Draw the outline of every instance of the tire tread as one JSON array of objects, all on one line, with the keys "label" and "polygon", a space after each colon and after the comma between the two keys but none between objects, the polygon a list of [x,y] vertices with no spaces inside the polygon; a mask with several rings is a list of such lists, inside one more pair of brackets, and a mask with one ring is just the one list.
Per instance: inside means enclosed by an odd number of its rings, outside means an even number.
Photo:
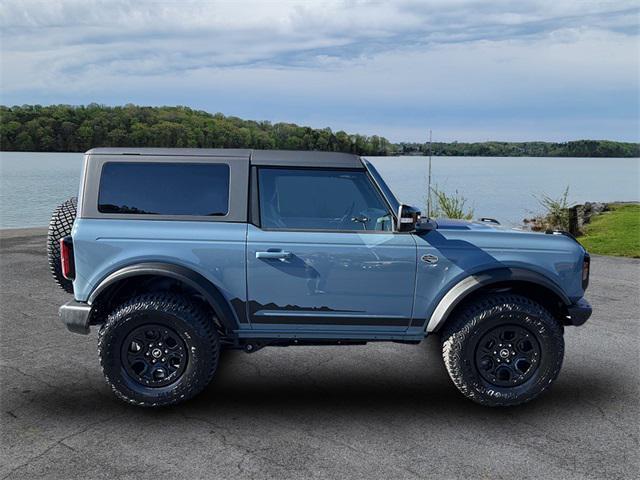
[{"label": "tire tread", "polygon": [[[128,403],[143,407],[156,407],[176,404],[188,400],[204,389],[210,382],[217,368],[220,350],[220,344],[218,335],[214,327],[214,322],[201,307],[185,296],[161,292],[143,294],[132,298],[114,309],[108,316],[98,333],[98,353],[103,374],[107,383],[118,398]],[[208,363],[203,373],[196,371],[187,382],[182,382],[168,395],[154,401],[149,401],[137,399],[119,387],[117,382],[110,377],[106,364],[105,353],[113,350],[112,338],[108,333],[114,329],[122,327],[130,314],[144,310],[154,310],[172,314],[184,321],[194,328],[198,336],[210,350],[207,355],[206,348],[202,360]]]},{"label": "tire tread", "polygon": [[62,275],[61,256],[59,240],[71,234],[72,228],[76,218],[77,212],[77,197],[72,197],[57,207],[54,211],[48,227],[47,242],[47,254],[50,271],[57,285],[68,293],[73,294],[73,283]]},{"label": "tire tread", "polygon": [[[484,296],[466,306],[457,316],[447,323],[441,333],[442,353],[445,367],[453,383],[463,395],[477,403],[488,406],[518,405],[529,401],[546,391],[555,380],[559,373],[564,353],[563,327],[546,309],[536,302],[522,295],[504,293],[506,294],[492,294]],[[492,396],[480,393],[470,382],[464,370],[464,361],[462,357],[463,345],[475,328],[486,319],[494,315],[513,310],[527,313],[537,318],[547,326],[552,342],[560,346],[558,353],[559,360],[551,367],[553,372],[547,382],[537,391],[532,395],[526,395],[505,399],[497,399]]]}]

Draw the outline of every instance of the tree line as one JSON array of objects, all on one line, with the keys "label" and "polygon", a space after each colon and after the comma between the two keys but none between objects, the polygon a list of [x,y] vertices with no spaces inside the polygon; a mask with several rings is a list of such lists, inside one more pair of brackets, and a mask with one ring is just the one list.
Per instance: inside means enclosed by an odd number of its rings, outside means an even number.
[{"label": "tree line", "polygon": [[[0,149],[6,151],[82,152],[95,147],[182,147],[205,148],[245,148],[330,151],[352,153],[363,155],[413,155],[428,154],[430,146],[426,143],[391,143],[386,138],[375,135],[370,136],[301,126],[291,123],[246,120],[218,113],[214,114],[185,107],[149,107],[130,105],[112,107],[94,104],[83,106],[49,105],[0,106]],[[593,140],[581,140],[565,143],[534,142],[432,143],[431,148],[434,155],[463,156],[566,156],[589,157],[640,157],[640,144]]]},{"label": "tree line", "polygon": [[495,141],[472,143],[461,143],[455,142],[449,143],[435,142],[431,145],[423,143],[400,143],[396,145],[396,153],[402,155],[428,155],[431,150],[433,156],[487,156],[524,157],[640,157],[640,143],[620,142],[605,140],[578,140],[560,143],[535,141],[531,142],[499,142]]},{"label": "tree line", "polygon": [[53,105],[49,106],[29,105],[10,107],[0,106],[0,148],[6,151],[82,152],[95,147],[152,147],[241,148],[334,151],[370,155],[389,155],[393,147],[384,137],[349,134],[343,131],[333,132],[330,128],[318,129],[287,123],[245,120],[219,113],[213,114],[184,107],[147,107],[131,105],[113,107],[92,104],[85,106]]}]

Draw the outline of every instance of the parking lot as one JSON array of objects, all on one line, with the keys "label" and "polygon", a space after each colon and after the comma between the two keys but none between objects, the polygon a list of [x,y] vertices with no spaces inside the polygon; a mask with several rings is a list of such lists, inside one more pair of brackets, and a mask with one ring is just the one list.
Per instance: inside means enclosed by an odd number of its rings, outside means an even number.
[{"label": "parking lot", "polygon": [[2,444],[0,478],[14,479],[33,478],[122,478],[126,479],[207,478],[363,478],[483,478],[492,479],[565,478],[639,478],[640,379],[640,260],[593,257],[591,285],[587,295],[596,312],[584,327],[566,329],[566,357],[560,377],[552,389],[533,403],[509,409],[487,409],[467,400],[451,385],[441,361],[435,337],[416,346],[383,343],[352,347],[310,347],[266,348],[254,354],[225,352],[216,378],[204,393],[186,404],[156,411],[124,405],[113,396],[104,382],[97,359],[95,330],[88,337],[71,334],[57,321],[57,307],[69,298],[50,278],[45,255],[45,230],[1,231],[0,311],[1,411]]}]

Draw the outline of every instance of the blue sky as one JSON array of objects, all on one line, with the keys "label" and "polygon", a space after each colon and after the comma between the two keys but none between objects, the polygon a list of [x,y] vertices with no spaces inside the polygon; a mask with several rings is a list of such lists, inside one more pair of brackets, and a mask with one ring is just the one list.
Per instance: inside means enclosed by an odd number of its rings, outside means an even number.
[{"label": "blue sky", "polygon": [[383,135],[393,141],[423,141],[430,127],[437,141],[532,140],[561,141],[588,138],[640,141],[639,98],[640,46],[640,9],[635,1],[474,1],[452,0],[420,1],[190,1],[4,0],[0,5],[1,48],[0,103],[7,105],[31,103],[180,105],[258,120],[285,121],[352,132]]}]

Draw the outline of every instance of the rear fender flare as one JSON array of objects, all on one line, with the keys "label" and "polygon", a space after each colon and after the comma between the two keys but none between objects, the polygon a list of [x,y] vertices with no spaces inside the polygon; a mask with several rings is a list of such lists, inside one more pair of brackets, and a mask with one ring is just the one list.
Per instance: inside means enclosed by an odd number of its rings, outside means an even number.
[{"label": "rear fender flare", "polygon": [[91,305],[111,286],[125,279],[138,276],[149,275],[172,278],[185,284],[200,293],[211,307],[223,326],[230,332],[238,328],[237,318],[228,302],[213,283],[200,274],[186,267],[174,264],[155,262],[147,262],[126,266],[112,273],[102,280],[89,296],[87,303]]}]

